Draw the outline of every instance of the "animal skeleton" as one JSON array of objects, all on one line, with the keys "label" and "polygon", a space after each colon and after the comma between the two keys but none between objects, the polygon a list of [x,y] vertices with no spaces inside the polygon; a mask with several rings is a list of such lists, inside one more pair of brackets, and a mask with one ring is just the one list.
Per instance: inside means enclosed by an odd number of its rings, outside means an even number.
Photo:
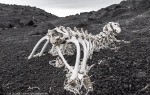
[{"label": "animal skeleton", "polygon": [[[120,42],[129,43],[129,41],[119,40],[118,40],[114,37],[121,32],[121,29],[118,23],[110,22],[108,24],[104,26],[103,30],[104,31],[99,33],[101,34],[93,35],[88,33],[87,30],[85,32],[81,27],[81,30],[78,30],[75,26],[74,30],[68,27],[66,28],[62,26],[54,28],[53,30],[48,30],[48,31],[47,35],[40,39],[36,45],[35,46],[28,58],[29,59],[33,58],[34,57],[42,56],[44,51],[48,44],[49,43],[53,44],[52,45],[52,49],[50,49],[49,53],[50,53],[54,56],[58,56],[55,61],[50,61],[50,65],[51,64],[56,67],[61,67],[65,65],[65,66],[67,70],[66,80],[64,83],[64,89],[68,90],[75,93],[76,94],[80,94],[79,90],[80,91],[83,85],[87,91],[88,92],[93,90],[93,86],[89,76],[88,75],[89,70],[94,66],[87,66],[87,60],[92,58],[93,51],[98,51],[101,49],[108,48],[112,49],[117,49],[115,45],[114,46],[113,48],[110,48],[109,44],[110,45],[115,43],[113,42]],[[75,66],[70,66],[65,59],[63,55],[73,55],[76,51],[76,59]],[[45,39],[46,41],[46,42],[40,52],[36,54],[34,54],[36,50],[39,46]],[[83,57],[83,59],[80,63],[80,53],[82,49],[84,54]]]}]

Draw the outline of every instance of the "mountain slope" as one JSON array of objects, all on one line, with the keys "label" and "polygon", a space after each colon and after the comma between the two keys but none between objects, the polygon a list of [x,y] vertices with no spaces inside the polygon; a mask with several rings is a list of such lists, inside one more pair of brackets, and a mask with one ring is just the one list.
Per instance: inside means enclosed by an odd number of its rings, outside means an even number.
[{"label": "mountain slope", "polygon": [[27,6],[15,5],[0,4],[0,28],[6,28],[15,27],[19,27],[27,24],[32,20],[34,20],[35,23],[38,23],[51,20],[57,19],[58,17],[50,13],[48,13],[41,9],[34,7]]},{"label": "mountain slope", "polygon": [[[52,21],[52,23],[56,26],[65,25],[63,26],[68,26],[74,28],[72,27],[77,27],[81,28],[81,27],[90,31],[95,34],[97,33],[95,29],[97,29],[98,28],[94,28],[99,26],[100,30],[99,28],[98,31],[102,30],[102,27],[107,23],[111,21],[119,22],[121,25],[123,27],[128,24],[124,24],[127,22],[132,22],[133,24],[131,26],[136,24],[137,21],[132,21],[133,19],[140,15],[143,15],[147,17],[145,18],[149,19],[150,4],[150,1],[148,0],[128,0],[120,2],[120,4],[114,4],[109,6],[105,8],[103,8],[97,11],[86,12],[71,16],[68,16],[64,18],[60,18],[56,20]],[[139,20],[143,22],[142,18],[141,20],[140,19],[140,17],[138,17]],[[145,20],[147,21],[144,23],[149,23],[149,20]],[[94,25],[95,27],[92,26]]]},{"label": "mountain slope", "polygon": [[[91,34],[97,34],[102,31],[105,24],[111,21],[119,22],[121,26],[122,31],[117,37],[117,39],[131,41],[131,44],[117,44],[120,48],[117,53],[111,50],[102,50],[99,52],[94,52],[92,59],[87,62],[88,65],[96,64],[89,73],[93,82],[94,90],[88,95],[150,95],[150,46],[150,0],[124,0],[119,4],[115,4],[99,10],[97,11],[86,12],[79,15],[69,16],[62,18],[57,17],[53,20],[42,15],[38,15],[38,19],[42,18],[44,22],[39,22],[36,28],[31,26],[25,25],[26,26],[15,28],[17,29],[10,28],[6,30],[0,30],[0,93],[1,95],[13,93],[30,94],[41,94],[43,93],[47,95],[74,95],[74,94],[64,90],[63,87],[63,83],[65,79],[65,73],[64,68],[56,68],[48,64],[50,60],[55,60],[55,57],[47,53],[51,47],[49,44],[45,52],[46,55],[38,58],[34,58],[30,60],[26,60],[33,48],[39,39],[44,36],[39,34],[45,34],[46,29],[51,28],[62,25],[63,26],[75,27],[87,29]],[[71,56],[65,56],[65,58],[69,64],[74,64],[75,55]],[[31,20],[33,16],[30,15],[30,11],[25,17]],[[32,33],[35,35],[29,36],[28,34]],[[37,51],[39,51],[43,45],[41,45]],[[18,17],[15,13],[13,17]],[[50,19],[49,21],[46,21],[45,18]],[[6,18],[9,19],[9,14]],[[43,33],[39,33],[43,30]],[[33,31],[39,31],[36,33]],[[31,87],[36,87],[32,89]]]}]

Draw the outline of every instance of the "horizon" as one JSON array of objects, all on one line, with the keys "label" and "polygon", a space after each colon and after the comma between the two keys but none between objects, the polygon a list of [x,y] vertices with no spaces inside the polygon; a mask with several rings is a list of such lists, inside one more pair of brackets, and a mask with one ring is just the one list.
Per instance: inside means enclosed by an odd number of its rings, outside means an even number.
[{"label": "horizon", "polygon": [[79,1],[79,0],[74,1],[68,0],[45,0],[41,2],[40,1],[42,0],[31,0],[33,1],[29,0],[24,1],[16,0],[11,1],[9,0],[0,0],[0,3],[7,4],[13,4],[18,5],[29,6],[39,8],[44,10],[49,13],[50,13],[59,17],[65,17],[71,15],[79,14],[83,12],[87,12],[101,10],[99,9],[107,7],[113,4],[118,4],[122,1],[124,0],[114,0],[116,1],[108,0],[92,0],[94,1],[86,0]]}]

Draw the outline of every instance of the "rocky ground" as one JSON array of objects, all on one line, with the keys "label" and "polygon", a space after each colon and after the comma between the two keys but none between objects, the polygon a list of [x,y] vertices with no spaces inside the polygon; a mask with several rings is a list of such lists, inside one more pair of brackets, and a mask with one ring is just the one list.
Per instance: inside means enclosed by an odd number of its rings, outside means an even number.
[{"label": "rocky ground", "polygon": [[[103,26],[110,21],[119,22],[121,26],[122,32],[116,38],[131,41],[131,44],[118,44],[120,48],[117,53],[111,50],[102,50],[99,52],[94,52],[92,59],[88,61],[88,65],[96,64],[89,73],[93,82],[94,87],[94,91],[88,94],[91,95],[150,95],[150,8],[150,4],[149,0],[131,0],[124,1],[117,5],[112,5],[106,8],[100,10],[96,12],[83,13],[79,15],[70,16],[63,18],[58,18],[55,20],[49,20],[49,22],[44,22],[44,29],[49,27],[52,28],[59,25],[68,26],[73,28],[75,26],[79,28],[83,27],[93,34],[97,34],[101,31]],[[34,46],[40,38],[44,35],[46,30],[40,30],[44,32],[41,32],[39,30],[42,25],[40,24],[35,27],[26,25],[22,27],[15,28],[11,28],[0,30],[0,94],[5,95],[10,95],[10,93],[26,93],[30,94],[35,93],[43,93],[46,95],[73,95],[73,94],[63,89],[63,83],[65,78],[65,74],[64,67],[60,68],[56,68],[48,64],[50,60],[54,60],[56,58],[47,53],[47,52],[51,45],[49,45],[46,51],[46,55],[39,58],[34,58],[28,61],[27,58],[31,52]],[[76,56],[66,56],[68,63],[73,64],[72,60],[74,60]],[[101,64],[98,63],[102,60]],[[46,25],[45,23],[51,23]]]}]

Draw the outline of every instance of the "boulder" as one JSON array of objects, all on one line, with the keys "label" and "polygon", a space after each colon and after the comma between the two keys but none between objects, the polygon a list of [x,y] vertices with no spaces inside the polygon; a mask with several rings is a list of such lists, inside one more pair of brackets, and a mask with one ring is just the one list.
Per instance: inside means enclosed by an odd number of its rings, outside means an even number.
[{"label": "boulder", "polygon": [[32,26],[35,24],[33,20],[30,20],[27,24],[27,25]]},{"label": "boulder", "polygon": [[56,27],[49,22],[43,22],[39,24],[39,26],[38,24],[36,28],[31,31],[28,35],[31,35],[29,36],[34,35],[45,35],[47,33],[48,29],[54,29]]}]

